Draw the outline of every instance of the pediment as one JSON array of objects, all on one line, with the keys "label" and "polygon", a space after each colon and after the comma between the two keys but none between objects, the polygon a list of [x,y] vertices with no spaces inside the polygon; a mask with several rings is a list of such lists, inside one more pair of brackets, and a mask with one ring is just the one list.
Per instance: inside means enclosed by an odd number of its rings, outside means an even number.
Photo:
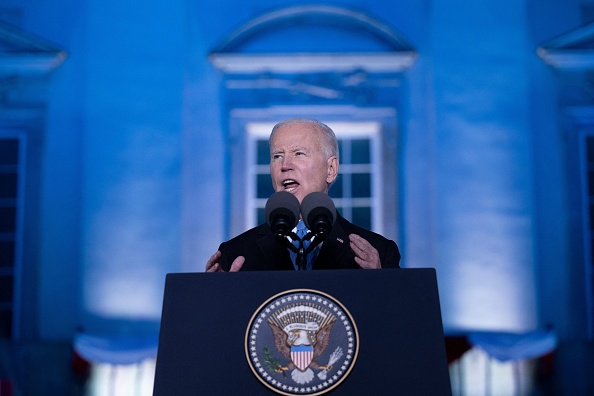
[{"label": "pediment", "polygon": [[546,63],[558,68],[571,69],[594,69],[594,23],[590,23],[558,37],[539,46],[537,53]]},{"label": "pediment", "polygon": [[61,64],[66,59],[66,52],[42,39],[34,36],[6,23],[0,22],[0,75],[15,74],[36,74],[48,72]]},{"label": "pediment", "polygon": [[266,13],[255,18],[232,32],[212,49],[209,55],[211,62],[218,68],[229,73],[290,72],[347,71],[358,69],[373,72],[399,71],[411,65],[416,57],[416,52],[401,36],[388,26],[360,12],[335,6],[315,5],[305,5],[285,8]]}]

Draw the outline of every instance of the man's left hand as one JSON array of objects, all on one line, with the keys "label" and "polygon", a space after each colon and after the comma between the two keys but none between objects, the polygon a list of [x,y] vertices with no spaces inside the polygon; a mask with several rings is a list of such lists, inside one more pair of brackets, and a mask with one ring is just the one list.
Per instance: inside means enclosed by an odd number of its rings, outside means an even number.
[{"label": "man's left hand", "polygon": [[351,249],[352,249],[355,255],[355,261],[361,268],[366,269],[381,269],[381,263],[378,252],[368,241],[361,237],[355,234],[350,234],[349,237]]}]

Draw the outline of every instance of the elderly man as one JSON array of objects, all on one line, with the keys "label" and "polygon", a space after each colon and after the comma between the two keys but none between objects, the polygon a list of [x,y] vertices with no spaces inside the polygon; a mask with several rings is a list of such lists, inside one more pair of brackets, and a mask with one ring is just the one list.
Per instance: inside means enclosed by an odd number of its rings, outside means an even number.
[{"label": "elderly man", "polygon": [[[326,125],[316,120],[295,118],[282,121],[274,126],[269,140],[270,148],[270,173],[275,191],[287,191],[294,195],[300,203],[309,194],[313,192],[327,193],[338,174],[339,161],[337,140],[333,131]],[[321,269],[343,269],[354,268],[375,269],[399,266],[400,254],[396,243],[380,235],[364,229],[349,222],[338,214],[332,230],[315,255],[310,268],[314,270]],[[268,224],[262,224],[243,233],[227,242],[221,244],[218,251],[207,261],[206,272],[250,270],[295,270],[296,266],[292,259],[288,248],[276,242]]]}]

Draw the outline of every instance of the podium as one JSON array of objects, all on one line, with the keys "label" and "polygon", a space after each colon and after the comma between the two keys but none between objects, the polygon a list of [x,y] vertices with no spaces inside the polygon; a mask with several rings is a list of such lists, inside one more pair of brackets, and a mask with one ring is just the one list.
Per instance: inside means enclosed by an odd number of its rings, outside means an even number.
[{"label": "podium", "polygon": [[153,396],[202,395],[322,395],[451,395],[435,269],[410,269],[302,271],[270,271],[227,273],[184,273],[168,274],[166,278]]}]

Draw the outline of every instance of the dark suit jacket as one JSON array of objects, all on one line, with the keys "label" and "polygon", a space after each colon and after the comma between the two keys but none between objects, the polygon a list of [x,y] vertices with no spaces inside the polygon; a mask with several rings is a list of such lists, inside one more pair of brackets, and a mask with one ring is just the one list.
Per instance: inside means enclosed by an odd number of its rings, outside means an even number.
[{"label": "dark suit jacket", "polygon": [[[400,259],[399,250],[395,242],[384,237],[355,225],[338,215],[329,237],[323,242],[319,255],[314,263],[313,269],[351,269],[360,268],[354,259],[354,254],[350,246],[348,235],[352,233],[356,234],[367,240],[379,251],[382,268],[398,268]],[[276,242],[268,224],[263,224],[245,232],[234,238],[221,244],[219,249],[222,253],[221,262],[223,270],[228,271],[234,259],[239,256],[244,256],[246,259],[241,271],[268,270],[295,270],[287,248]]]}]

